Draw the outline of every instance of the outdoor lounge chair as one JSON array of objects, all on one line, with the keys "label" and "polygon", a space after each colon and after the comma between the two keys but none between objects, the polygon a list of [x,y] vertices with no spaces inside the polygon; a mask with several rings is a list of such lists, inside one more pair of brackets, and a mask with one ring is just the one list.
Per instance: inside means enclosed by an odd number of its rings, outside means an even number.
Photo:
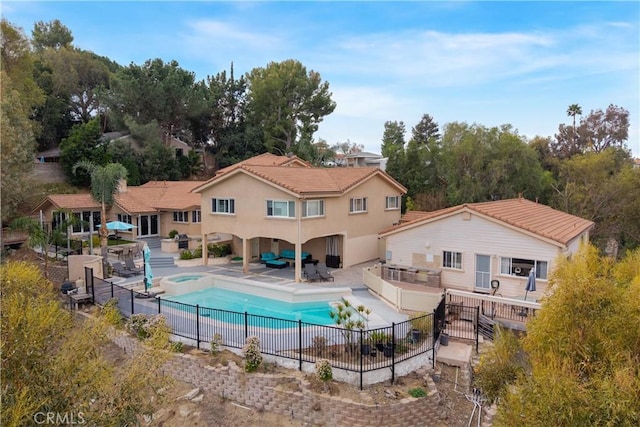
[{"label": "outdoor lounge chair", "polygon": [[138,275],[143,273],[144,269],[136,266],[134,260],[131,258],[126,258],[125,261],[125,268],[128,270],[133,272]]},{"label": "outdoor lounge chair", "polygon": [[316,269],[318,273],[322,280],[327,281],[334,281],[334,278],[327,268],[326,264],[324,263],[318,263],[316,267]]},{"label": "outdoor lounge chair", "polygon": [[307,279],[307,280],[312,282],[317,280],[321,280],[321,276],[320,275],[316,269],[316,266],[313,264],[306,264],[304,267],[304,274]]},{"label": "outdoor lounge chair", "polygon": [[133,276],[137,274],[129,270],[127,270],[121,262],[113,262],[112,265],[114,273],[121,277],[125,278]]}]

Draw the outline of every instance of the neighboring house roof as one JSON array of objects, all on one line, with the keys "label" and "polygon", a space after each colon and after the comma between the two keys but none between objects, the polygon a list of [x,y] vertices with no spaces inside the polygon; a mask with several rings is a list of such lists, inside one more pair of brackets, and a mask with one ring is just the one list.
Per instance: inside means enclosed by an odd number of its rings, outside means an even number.
[{"label": "neighboring house roof", "polygon": [[100,209],[100,204],[95,201],[90,193],[83,193],[81,194],[58,194],[50,195],[42,201],[33,209],[32,214],[38,211],[49,202],[55,209],[67,209],[71,210],[88,209]]},{"label": "neighboring house roof", "polygon": [[425,212],[415,211],[406,213],[401,220],[400,224],[382,232],[380,236],[386,236],[465,211],[474,213],[495,221],[499,221],[505,224],[565,245],[594,226],[593,222],[552,208],[548,206],[521,198],[510,199],[490,202],[464,204],[432,212]]},{"label": "neighboring house roof", "polygon": [[363,152],[351,153],[346,155],[347,158],[372,158],[379,159],[383,157],[382,155],[374,153],[361,151]]},{"label": "neighboring house roof", "polygon": [[[115,195],[115,204],[129,214],[154,213],[163,210],[188,210],[200,207],[200,195],[190,191],[195,187],[201,185],[204,181],[151,181],[141,186],[129,186],[123,191]],[[52,204],[57,209],[68,209],[72,210],[89,209],[100,209],[100,204],[94,201],[90,194],[60,194],[56,195],[50,195],[32,210],[36,212],[48,203]]]},{"label": "neighboring house roof", "polygon": [[245,164],[238,167],[233,171],[216,176],[194,191],[198,192],[213,184],[240,173],[248,174],[276,186],[289,191],[299,197],[317,195],[339,195],[374,176],[380,176],[391,184],[397,187],[399,192],[405,193],[406,189],[387,174],[378,168],[346,168],[334,169],[305,167],[259,166]]}]

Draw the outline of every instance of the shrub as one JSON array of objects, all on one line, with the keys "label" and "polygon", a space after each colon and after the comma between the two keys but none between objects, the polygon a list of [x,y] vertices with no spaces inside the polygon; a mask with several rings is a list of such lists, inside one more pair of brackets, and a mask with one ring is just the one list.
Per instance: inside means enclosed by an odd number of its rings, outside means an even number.
[{"label": "shrub", "polygon": [[178,341],[174,342],[171,342],[170,348],[171,346],[171,351],[177,353],[182,353],[184,349],[183,343]]},{"label": "shrub", "polygon": [[426,313],[413,313],[410,317],[410,323],[412,329],[419,330],[422,334],[422,336],[428,336],[432,333],[433,329],[433,316]]},{"label": "shrub", "polygon": [[424,397],[426,396],[426,393],[424,389],[420,387],[416,387],[409,390],[408,393],[411,396],[415,398]]},{"label": "shrub", "polygon": [[180,254],[180,259],[183,260],[190,260],[196,258],[197,258],[194,253],[187,249],[187,250],[182,251]]},{"label": "shrub", "polygon": [[167,322],[165,317],[161,315],[153,315],[149,316],[144,314],[134,314],[129,319],[127,323],[127,330],[136,336],[137,338],[146,342],[152,347],[158,349],[168,349],[172,347],[169,340],[171,329]]},{"label": "shrub", "polygon": [[210,343],[210,352],[212,356],[214,356],[218,354],[222,345],[223,342],[221,334],[217,333],[215,334],[214,334],[213,338]]},{"label": "shrub", "polygon": [[230,244],[209,243],[207,246],[208,253],[213,255],[215,257],[223,257],[232,253],[231,246]]},{"label": "shrub", "polygon": [[321,359],[316,362],[315,367],[315,374],[317,379],[325,383],[333,379],[332,367],[330,363],[327,359]]},{"label": "shrub", "polygon": [[123,319],[118,308],[118,299],[112,298],[107,301],[100,312],[101,316],[105,319],[108,324],[115,326],[121,326]]},{"label": "shrub", "polygon": [[260,342],[257,336],[249,336],[243,349],[243,353],[245,358],[245,372],[255,372],[262,362],[263,361],[263,357],[260,351],[259,344]]},{"label": "shrub", "polygon": [[172,239],[176,237],[175,236],[179,234],[177,230],[174,229],[169,232],[168,237]]}]

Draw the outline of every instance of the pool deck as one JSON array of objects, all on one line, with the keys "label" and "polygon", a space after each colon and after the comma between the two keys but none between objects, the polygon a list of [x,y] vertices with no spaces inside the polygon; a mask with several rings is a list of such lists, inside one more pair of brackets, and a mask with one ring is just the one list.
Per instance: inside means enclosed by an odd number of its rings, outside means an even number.
[{"label": "pool deck", "polygon": [[[217,265],[182,267],[177,266],[152,268],[155,283],[157,278],[183,273],[194,273],[203,272],[234,277],[281,286],[301,288],[325,288],[346,287],[351,288],[353,302],[362,304],[372,310],[369,326],[373,327],[389,325],[393,322],[402,322],[408,319],[407,314],[399,313],[391,306],[376,296],[370,293],[363,281],[363,268],[377,264],[377,260],[341,269],[330,269],[335,281],[325,282],[307,282],[295,283],[293,268],[276,269],[268,268],[264,264],[255,263],[249,263],[249,273],[242,272],[242,264],[232,263]],[[137,289],[142,285],[143,276],[137,276],[130,278],[117,280],[113,283]],[[177,254],[163,252],[158,248],[151,248],[151,260],[155,257],[164,258],[173,257]],[[137,264],[141,263],[142,259],[136,259]]]}]

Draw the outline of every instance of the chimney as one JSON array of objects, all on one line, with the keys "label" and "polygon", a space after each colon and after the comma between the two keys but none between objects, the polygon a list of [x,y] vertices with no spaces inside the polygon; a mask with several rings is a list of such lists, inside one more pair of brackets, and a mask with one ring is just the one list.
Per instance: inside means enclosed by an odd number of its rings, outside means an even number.
[{"label": "chimney", "polygon": [[127,183],[126,179],[121,179],[118,183],[118,187],[117,189],[118,193],[126,193],[127,191]]}]

